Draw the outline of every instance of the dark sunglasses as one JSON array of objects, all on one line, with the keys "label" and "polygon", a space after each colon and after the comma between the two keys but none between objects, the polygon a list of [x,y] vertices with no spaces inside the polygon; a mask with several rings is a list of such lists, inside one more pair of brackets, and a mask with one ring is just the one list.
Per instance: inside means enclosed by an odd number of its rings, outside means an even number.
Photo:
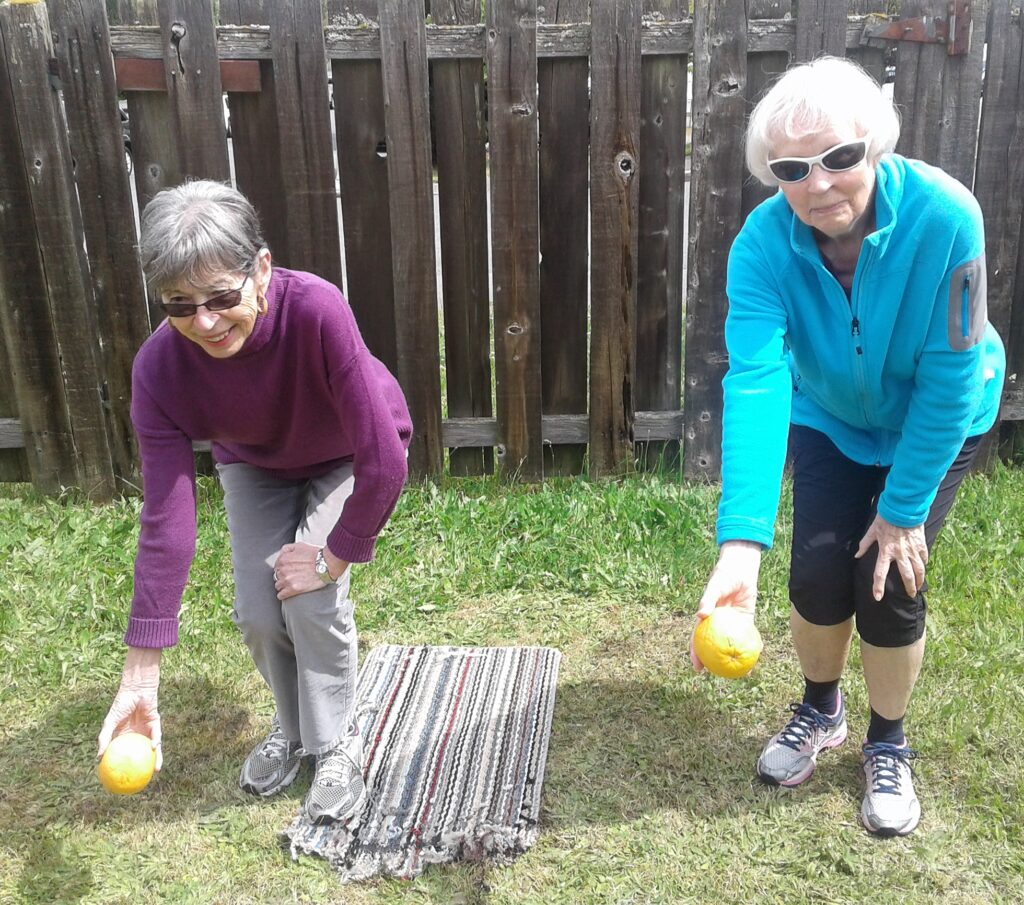
[{"label": "dark sunglasses", "polygon": [[242,298],[242,291],[252,274],[247,274],[244,281],[238,288],[228,290],[210,297],[203,303],[181,302],[160,302],[161,309],[170,317],[190,317],[195,315],[200,307],[204,307],[211,312],[218,312],[228,310],[239,305]]},{"label": "dark sunglasses", "polygon": [[795,157],[787,157],[768,160],[767,165],[773,176],[781,183],[791,184],[800,182],[808,177],[814,164],[819,164],[828,172],[842,172],[852,169],[863,161],[867,153],[868,137],[853,141],[841,143],[814,157],[803,158]]}]

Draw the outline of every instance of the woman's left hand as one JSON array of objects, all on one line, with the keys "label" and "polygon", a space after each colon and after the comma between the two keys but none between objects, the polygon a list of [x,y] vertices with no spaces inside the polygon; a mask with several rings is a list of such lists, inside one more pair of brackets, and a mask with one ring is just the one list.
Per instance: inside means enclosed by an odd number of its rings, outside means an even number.
[{"label": "woman's left hand", "polygon": [[873,595],[877,602],[883,598],[885,582],[891,564],[895,563],[902,579],[907,594],[912,597],[916,596],[923,586],[927,561],[929,556],[923,525],[911,528],[900,528],[889,523],[878,514],[862,539],[855,557],[861,558],[874,543],[878,543],[878,554],[873,579]]},{"label": "woman's left hand", "polygon": [[[324,583],[316,571],[315,566],[316,556],[321,547],[303,542],[285,544],[281,549],[274,564],[274,576],[278,599],[283,600],[324,587]],[[336,579],[342,575],[349,564],[333,555],[330,550],[324,547],[324,557],[331,575]]]}]

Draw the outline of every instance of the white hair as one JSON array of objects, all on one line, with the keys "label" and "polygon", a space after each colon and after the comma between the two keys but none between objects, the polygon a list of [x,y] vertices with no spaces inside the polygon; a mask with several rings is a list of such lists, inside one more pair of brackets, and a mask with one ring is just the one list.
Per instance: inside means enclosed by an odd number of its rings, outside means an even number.
[{"label": "white hair", "polygon": [[763,184],[769,186],[779,184],[766,165],[774,144],[780,139],[795,139],[821,131],[851,126],[861,135],[870,137],[867,158],[872,166],[887,152],[894,149],[900,134],[899,114],[892,101],[884,94],[876,81],[856,63],[840,57],[822,56],[812,61],[792,67],[784,73],[754,108],[746,130],[746,160],[749,171]]},{"label": "white hair", "polygon": [[141,219],[140,254],[145,275],[150,286],[158,292],[183,280],[194,286],[204,286],[221,273],[250,272],[261,249],[265,247],[257,215],[251,203],[239,192],[228,184],[207,180],[192,180],[159,192],[146,206]]}]

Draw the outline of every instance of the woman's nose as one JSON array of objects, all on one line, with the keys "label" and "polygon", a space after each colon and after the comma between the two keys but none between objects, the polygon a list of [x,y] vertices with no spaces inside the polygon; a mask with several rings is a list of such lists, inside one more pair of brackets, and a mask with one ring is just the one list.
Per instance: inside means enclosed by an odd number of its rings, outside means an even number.
[{"label": "woman's nose", "polygon": [[817,192],[824,192],[831,188],[832,184],[831,174],[818,163],[812,165],[811,170],[807,178],[808,188]]},{"label": "woman's nose", "polygon": [[204,305],[197,308],[194,321],[197,326],[204,330],[213,327],[217,322],[219,315],[215,313],[208,311]]}]

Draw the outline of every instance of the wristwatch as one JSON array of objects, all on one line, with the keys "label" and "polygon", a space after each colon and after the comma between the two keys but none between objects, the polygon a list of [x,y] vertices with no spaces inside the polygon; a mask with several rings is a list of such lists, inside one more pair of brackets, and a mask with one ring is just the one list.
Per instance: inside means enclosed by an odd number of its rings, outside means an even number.
[{"label": "wristwatch", "polygon": [[335,584],[337,580],[331,577],[327,563],[324,557],[323,548],[317,551],[315,562],[315,570],[318,576],[324,584]]}]

